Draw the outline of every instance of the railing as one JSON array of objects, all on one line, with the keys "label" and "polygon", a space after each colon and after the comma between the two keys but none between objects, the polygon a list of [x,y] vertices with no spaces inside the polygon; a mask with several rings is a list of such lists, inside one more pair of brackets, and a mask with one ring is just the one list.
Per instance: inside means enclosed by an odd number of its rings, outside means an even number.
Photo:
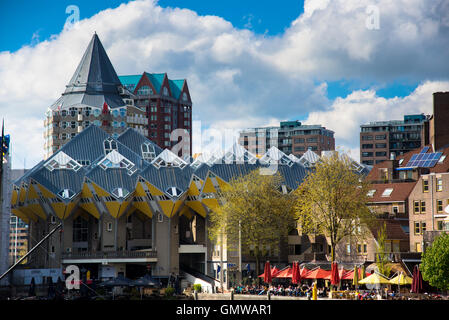
[{"label": "railing", "polygon": [[104,252],[100,251],[98,252],[91,252],[69,253],[63,253],[62,256],[63,259],[103,259],[124,258],[157,258],[157,251],[112,251]]}]

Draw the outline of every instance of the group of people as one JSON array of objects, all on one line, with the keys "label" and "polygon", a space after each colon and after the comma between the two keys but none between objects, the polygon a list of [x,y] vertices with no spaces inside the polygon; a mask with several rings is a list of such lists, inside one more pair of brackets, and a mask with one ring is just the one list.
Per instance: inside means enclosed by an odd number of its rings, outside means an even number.
[{"label": "group of people", "polygon": [[[313,286],[304,284],[299,286],[293,285],[277,284],[279,285],[262,286],[264,285],[254,285],[238,286],[234,287],[234,292],[237,294],[245,294],[258,295],[267,294],[269,291],[271,295],[280,296],[308,297],[312,297]],[[320,297],[328,297],[328,288],[324,287],[325,288],[317,288],[317,295]]]}]

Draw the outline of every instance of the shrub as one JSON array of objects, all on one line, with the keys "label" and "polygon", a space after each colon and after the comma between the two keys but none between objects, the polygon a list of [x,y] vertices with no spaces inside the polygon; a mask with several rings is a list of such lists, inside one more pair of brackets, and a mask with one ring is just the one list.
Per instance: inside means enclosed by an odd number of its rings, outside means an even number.
[{"label": "shrub", "polygon": [[202,289],[201,284],[194,284],[193,288],[194,288],[195,291],[200,292],[201,292]]},{"label": "shrub", "polygon": [[175,289],[172,287],[167,287],[165,291],[165,296],[166,296],[170,297],[174,295]]}]

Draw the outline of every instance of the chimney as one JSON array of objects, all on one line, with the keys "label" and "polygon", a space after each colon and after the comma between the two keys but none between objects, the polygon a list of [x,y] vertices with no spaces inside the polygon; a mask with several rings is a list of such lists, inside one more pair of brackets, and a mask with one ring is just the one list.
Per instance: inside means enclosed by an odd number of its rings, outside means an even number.
[{"label": "chimney", "polygon": [[447,125],[449,122],[449,92],[437,92],[433,94],[433,116],[430,121],[430,141],[435,151],[440,149],[449,143],[449,126]]},{"label": "chimney", "polygon": [[390,155],[390,160],[396,160],[396,156],[395,152],[391,152]]}]

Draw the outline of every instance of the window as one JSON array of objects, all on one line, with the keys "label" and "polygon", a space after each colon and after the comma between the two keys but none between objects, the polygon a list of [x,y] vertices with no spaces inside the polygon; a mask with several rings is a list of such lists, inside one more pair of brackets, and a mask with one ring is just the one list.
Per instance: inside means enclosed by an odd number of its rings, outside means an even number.
[{"label": "window", "polygon": [[158,222],[163,222],[163,215],[164,214],[160,213],[158,215]]},{"label": "window", "polygon": [[393,252],[400,252],[400,245],[399,241],[393,241]]},{"label": "window", "polygon": [[382,148],[383,149],[387,147],[387,145],[385,144],[379,143],[375,145],[377,149],[378,148]]},{"label": "window", "polygon": [[362,157],[372,157],[373,156],[373,152],[362,152]]},{"label": "window", "polygon": [[163,87],[163,95],[168,96],[169,94],[168,88],[167,87]]},{"label": "window", "polygon": [[426,202],[425,201],[421,201],[421,213],[425,213],[426,209]]},{"label": "window", "polygon": [[113,150],[117,150],[117,144],[114,140],[110,139],[108,139],[104,141],[104,148],[105,154],[107,154]]},{"label": "window", "polygon": [[414,201],[414,213],[416,214],[420,213],[420,201]]},{"label": "window", "polygon": [[414,222],[414,234],[416,235],[420,235],[420,222]]},{"label": "window", "polygon": [[373,140],[373,136],[362,136],[362,140]]},{"label": "window", "polygon": [[426,230],[426,222],[420,221],[415,221],[414,224],[414,234],[417,235],[422,235]]},{"label": "window", "polygon": [[187,101],[188,99],[186,92],[183,92],[182,96],[182,100],[184,101]]},{"label": "window", "polygon": [[368,197],[373,197],[376,191],[374,188],[373,190],[369,190],[367,194]]},{"label": "window", "polygon": [[112,222],[108,222],[107,225],[107,231],[110,232],[112,231]]},{"label": "window", "polygon": [[380,157],[388,155],[385,153],[387,152],[376,152],[376,157]]},{"label": "window", "polygon": [[137,91],[137,95],[153,95],[153,93],[152,89],[148,86],[141,86]]},{"label": "window", "polygon": [[443,200],[436,200],[436,202],[437,212],[439,213],[443,212]]},{"label": "window", "polygon": [[58,193],[59,196],[65,199],[71,199],[75,194],[72,190],[68,189],[64,189],[59,192]]},{"label": "window", "polygon": [[391,194],[393,190],[393,188],[386,188],[382,194],[382,197],[389,197]]},{"label": "window", "polygon": [[82,217],[80,216],[73,221],[73,242],[83,242],[87,241],[88,235],[88,221]]},{"label": "window", "polygon": [[398,206],[393,206],[392,209],[392,213],[396,215],[397,213],[398,215],[399,210]]},{"label": "window", "polygon": [[428,192],[429,190],[429,181],[427,180],[423,180],[422,184],[423,186],[423,192]]},{"label": "window", "polygon": [[351,246],[352,245],[348,244],[346,246],[346,254],[349,254],[347,255],[351,254]]},{"label": "window", "polygon": [[305,139],[303,138],[294,138],[294,143],[304,143],[305,141]]},{"label": "window", "polygon": [[415,251],[418,252],[422,252],[422,249],[421,242],[416,242],[415,245]]},{"label": "window", "polygon": [[442,178],[437,178],[436,181],[436,191],[439,192],[443,191],[443,183]]},{"label": "window", "polygon": [[377,140],[385,140],[386,139],[386,135],[376,135],[375,138]]},{"label": "window", "polygon": [[142,151],[142,156],[145,160],[152,161],[156,156],[155,150],[154,146],[148,143],[144,143],[141,147]]}]

